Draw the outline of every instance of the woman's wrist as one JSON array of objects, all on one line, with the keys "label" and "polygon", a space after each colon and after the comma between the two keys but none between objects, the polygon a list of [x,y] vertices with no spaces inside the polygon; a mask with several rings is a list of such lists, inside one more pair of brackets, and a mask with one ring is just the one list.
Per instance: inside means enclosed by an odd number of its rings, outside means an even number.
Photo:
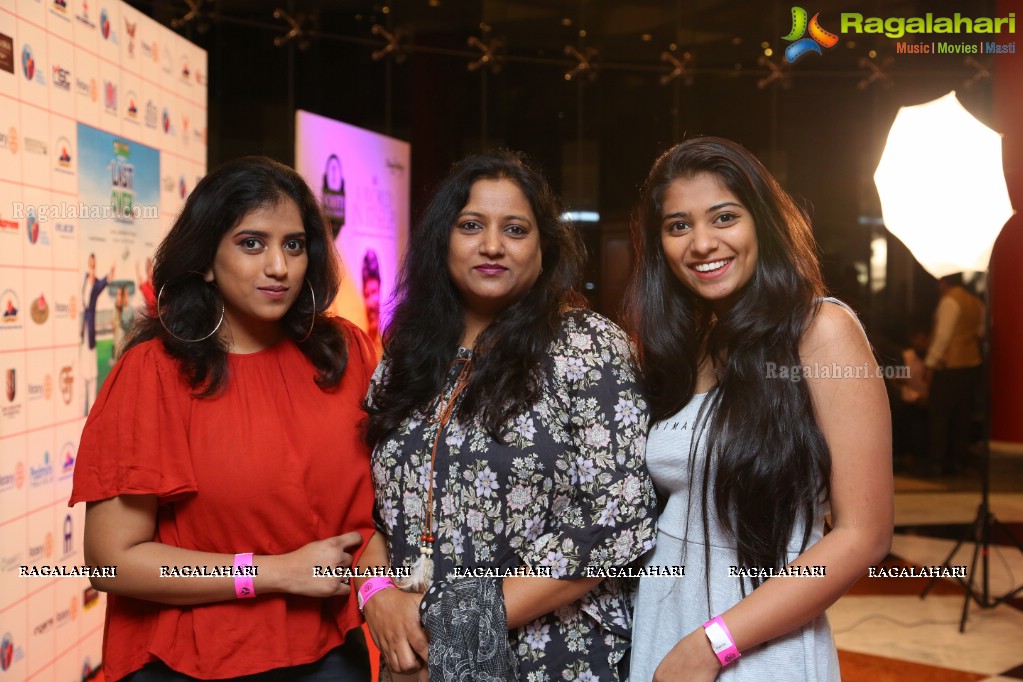
[{"label": "woman's wrist", "polygon": [[254,555],[251,562],[256,569],[256,574],[253,578],[254,587],[257,595],[278,592],[287,592],[287,588],[282,579],[282,573],[280,569],[280,557],[272,555]]},{"label": "woman's wrist", "polygon": [[721,663],[715,653],[712,645],[706,634],[705,628],[701,626],[687,636],[689,640],[693,651],[698,653],[699,668],[709,671],[719,671],[722,667]]}]

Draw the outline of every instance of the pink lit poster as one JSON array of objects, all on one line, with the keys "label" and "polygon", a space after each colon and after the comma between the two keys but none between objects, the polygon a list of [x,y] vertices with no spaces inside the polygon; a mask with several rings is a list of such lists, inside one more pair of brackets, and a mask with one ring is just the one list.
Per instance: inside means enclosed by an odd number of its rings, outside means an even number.
[{"label": "pink lit poster", "polygon": [[344,267],[340,290],[332,308],[333,312],[352,321],[367,332],[380,350],[380,334],[390,317],[390,305],[400,261],[409,234],[410,145],[403,141],[300,110],[296,112],[296,169],[308,182],[319,201],[328,224],[335,234],[335,242]]}]

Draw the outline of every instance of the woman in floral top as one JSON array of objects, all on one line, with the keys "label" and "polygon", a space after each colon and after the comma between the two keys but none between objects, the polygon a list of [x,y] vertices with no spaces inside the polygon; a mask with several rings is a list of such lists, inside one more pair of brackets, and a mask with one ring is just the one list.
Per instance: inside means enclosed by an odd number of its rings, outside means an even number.
[{"label": "woman in floral top", "polygon": [[[388,330],[385,356],[370,387],[367,438],[372,446],[379,529],[360,565],[414,566],[433,561],[429,592],[366,589],[365,615],[388,669],[411,673],[429,663],[431,679],[447,679],[446,665],[505,680],[616,680],[629,643],[630,599],[623,583],[598,570],[630,564],[653,544],[654,495],[643,462],[648,409],[634,374],[630,341],[617,326],[580,306],[581,299],[574,288],[584,254],[574,231],[559,219],[560,205],[543,178],[513,153],[468,158],[455,166],[428,206],[406,254],[393,322]],[[508,631],[508,646],[492,646],[494,624]],[[487,611],[488,593],[496,596],[497,608]],[[501,577],[528,568],[534,575]],[[508,668],[498,664],[507,653]]]}]

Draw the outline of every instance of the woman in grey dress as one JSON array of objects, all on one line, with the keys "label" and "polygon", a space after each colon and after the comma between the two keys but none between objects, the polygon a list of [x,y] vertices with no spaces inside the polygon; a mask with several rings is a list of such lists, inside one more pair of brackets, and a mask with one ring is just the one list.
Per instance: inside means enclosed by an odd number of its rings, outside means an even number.
[{"label": "woman in grey dress", "polygon": [[[716,138],[694,138],[672,148],[656,161],[644,185],[635,225],[641,261],[630,290],[631,325],[640,343],[643,372],[654,416],[647,449],[648,468],[666,504],[658,523],[657,545],[646,566],[685,565],[684,578],[642,577],[636,604],[632,680],[833,680],[839,677],[837,656],[824,611],[886,554],[891,541],[893,508],[889,413],[884,384],[858,319],[842,303],[825,297],[809,220],[756,158],[736,143]],[[831,531],[823,533],[829,515]]]}]

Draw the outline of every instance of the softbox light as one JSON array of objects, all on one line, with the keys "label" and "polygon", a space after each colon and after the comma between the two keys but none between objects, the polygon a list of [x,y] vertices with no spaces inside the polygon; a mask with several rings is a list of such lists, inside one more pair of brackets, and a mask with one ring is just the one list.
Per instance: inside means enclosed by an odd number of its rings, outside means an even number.
[{"label": "softbox light", "polygon": [[1002,167],[1001,136],[980,122],[959,104],[954,91],[938,99],[924,104],[900,108],[890,131],[886,145],[874,176],[881,203],[883,220],[886,228],[903,242],[922,266],[936,278],[961,271],[986,271],[994,243],[1002,227],[1013,213]]}]

